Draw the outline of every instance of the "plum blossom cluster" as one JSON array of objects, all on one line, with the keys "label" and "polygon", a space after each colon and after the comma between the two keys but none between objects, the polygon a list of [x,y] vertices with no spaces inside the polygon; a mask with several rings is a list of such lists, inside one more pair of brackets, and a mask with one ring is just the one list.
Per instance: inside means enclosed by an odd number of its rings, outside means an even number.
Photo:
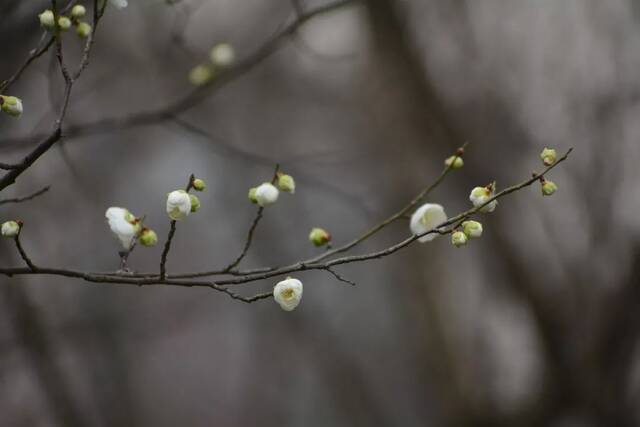
[{"label": "plum blossom cluster", "polygon": [[219,72],[233,65],[236,57],[234,48],[229,43],[219,43],[211,48],[209,55],[208,62],[197,65],[190,70],[188,77],[190,82],[196,86],[202,86],[212,81]]},{"label": "plum blossom cluster", "polygon": [[[73,5],[69,16],[61,15],[56,16],[53,11],[49,9],[45,10],[38,15],[39,22],[42,27],[49,31],[64,32],[68,31],[74,26],[76,34],[81,38],[86,38],[92,33],[92,26],[83,20],[87,13],[86,9],[82,4]],[[123,7],[126,6],[126,0],[125,2]]]}]

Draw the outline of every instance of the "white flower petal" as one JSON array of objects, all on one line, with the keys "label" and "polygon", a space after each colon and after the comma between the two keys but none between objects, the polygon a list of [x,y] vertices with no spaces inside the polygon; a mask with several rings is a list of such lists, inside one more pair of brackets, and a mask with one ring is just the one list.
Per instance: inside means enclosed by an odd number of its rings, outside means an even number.
[{"label": "white flower petal", "polygon": [[258,204],[263,207],[274,203],[278,200],[279,194],[279,190],[275,186],[270,183],[264,183],[256,188],[255,194],[255,198]]},{"label": "white flower petal", "polygon": [[111,207],[106,210],[105,216],[107,219],[111,230],[119,239],[124,249],[129,249],[139,230],[139,226],[132,224],[129,220],[132,216],[127,209],[116,207]]},{"label": "white flower petal", "polygon": [[189,195],[186,191],[182,190],[177,190],[168,194],[166,205],[166,209],[167,213],[172,220],[179,220],[184,218],[191,213],[191,199]]},{"label": "white flower petal", "polygon": [[276,284],[273,291],[274,300],[278,303],[283,310],[290,311],[294,310],[299,304],[301,300],[303,292],[303,286],[301,281],[291,278],[289,278]]},{"label": "white flower petal", "polygon": [[[410,226],[411,232],[415,235],[423,234],[424,233],[435,228],[447,220],[447,216],[442,206],[438,204],[426,203],[417,209],[411,217]],[[419,238],[418,241],[422,243],[431,241],[437,237],[438,233],[431,233]]]}]

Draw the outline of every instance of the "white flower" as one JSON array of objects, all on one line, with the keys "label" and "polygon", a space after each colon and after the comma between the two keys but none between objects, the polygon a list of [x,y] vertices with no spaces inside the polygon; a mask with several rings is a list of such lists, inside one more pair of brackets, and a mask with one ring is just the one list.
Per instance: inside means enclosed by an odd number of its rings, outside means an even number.
[{"label": "white flower", "polygon": [[234,50],[232,46],[226,43],[222,43],[213,47],[210,52],[210,59],[213,65],[223,68],[232,65],[235,60],[235,54]]},{"label": "white flower", "polygon": [[468,238],[466,234],[464,232],[460,231],[455,231],[457,232],[452,233],[451,241],[454,246],[459,247],[463,246],[467,244]]},{"label": "white flower", "polygon": [[19,234],[20,230],[20,224],[16,221],[7,221],[2,224],[1,228],[1,232],[2,236],[11,238],[15,237]]},{"label": "white flower", "polygon": [[483,231],[483,227],[481,223],[473,220],[468,220],[461,223],[463,230],[464,234],[469,238],[477,238],[481,237]]},{"label": "white flower", "polygon": [[274,203],[277,201],[279,194],[279,190],[275,186],[270,183],[264,183],[257,187],[255,193],[255,197],[257,204],[263,207]]},{"label": "white flower", "polygon": [[184,218],[191,213],[191,199],[189,195],[186,191],[182,190],[176,190],[168,194],[166,205],[166,209],[167,213],[172,220],[179,220]]},{"label": "white flower", "polygon": [[274,300],[280,305],[283,310],[288,311],[294,310],[299,304],[301,300],[303,291],[303,285],[301,281],[292,278],[288,278],[276,284],[273,291]]},{"label": "white flower", "polygon": [[126,0],[109,0],[109,3],[113,5],[115,7],[119,9],[122,9],[127,7],[128,5],[128,1]]},{"label": "white flower", "polygon": [[0,95],[0,104],[2,111],[10,115],[15,117],[19,117],[23,112],[23,105],[21,99],[14,96],[6,96]]},{"label": "white flower", "polygon": [[[474,187],[470,194],[469,199],[472,203],[475,208],[482,205],[494,196],[493,188],[494,186],[492,184],[486,187]],[[493,200],[484,207],[480,209],[480,212],[486,213],[494,211],[497,205],[497,200]]]},{"label": "white flower", "polygon": [[[415,235],[420,235],[435,228],[443,223],[447,221],[447,216],[442,206],[438,204],[426,203],[417,209],[411,217],[410,226],[411,232]],[[437,233],[431,233],[419,238],[418,241],[422,243],[431,241],[437,237]]]},{"label": "white flower", "polygon": [[133,214],[130,213],[127,209],[119,207],[111,207],[106,210],[105,217],[107,218],[111,231],[117,236],[125,250],[128,250],[139,232],[141,227],[138,221]]},{"label": "white flower", "polygon": [[38,16],[40,23],[43,27],[47,29],[51,29],[55,27],[55,18],[54,13],[50,10],[46,10],[41,13]]}]

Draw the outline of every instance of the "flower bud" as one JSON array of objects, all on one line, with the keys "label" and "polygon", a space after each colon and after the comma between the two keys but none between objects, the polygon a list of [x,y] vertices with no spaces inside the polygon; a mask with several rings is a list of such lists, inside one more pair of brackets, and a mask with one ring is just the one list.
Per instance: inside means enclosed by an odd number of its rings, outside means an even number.
[{"label": "flower bud", "polygon": [[540,155],[541,160],[543,161],[544,165],[549,166],[555,163],[557,158],[557,154],[555,149],[547,148],[545,147],[542,151]]},{"label": "flower bud", "polygon": [[278,174],[277,183],[279,190],[289,193],[294,194],[295,190],[295,182],[292,176],[285,174]]},{"label": "flower bud", "polygon": [[55,26],[55,18],[54,13],[50,10],[46,10],[41,13],[38,16],[41,26],[45,28],[46,29],[53,29]]},{"label": "flower bud", "polygon": [[17,221],[7,221],[2,224],[1,228],[1,232],[2,236],[6,237],[13,238],[19,235],[21,227],[21,224]]},{"label": "flower bud", "polygon": [[[476,207],[481,206],[494,196],[495,182],[485,187],[475,187],[471,192],[469,198],[475,208]],[[494,211],[497,205],[497,200],[494,200],[489,203],[481,208],[480,212],[486,213]]]},{"label": "flower bud", "polygon": [[77,27],[76,30],[77,35],[82,38],[87,38],[91,33],[92,32],[92,28],[89,24],[84,22],[80,22]]},{"label": "flower bud", "polygon": [[192,84],[196,86],[200,86],[204,85],[210,81],[213,77],[213,70],[209,66],[205,65],[197,65],[190,71],[188,76],[189,80]]},{"label": "flower bud", "polygon": [[299,304],[301,300],[303,292],[303,285],[301,281],[292,278],[288,278],[276,284],[273,291],[274,300],[278,303],[283,310],[288,311],[294,310]]},{"label": "flower bud", "polygon": [[331,235],[325,230],[321,228],[313,227],[309,235],[309,239],[314,245],[319,247],[324,245],[331,241]]},{"label": "flower bud", "polygon": [[230,44],[222,43],[217,45],[212,48],[209,55],[212,64],[217,67],[223,68],[228,67],[234,63],[235,59],[235,52],[233,48]]},{"label": "flower bud", "polygon": [[200,206],[200,202],[198,197],[194,195],[190,194],[189,197],[190,197],[191,207],[191,212],[193,213],[199,210]]},{"label": "flower bud", "polygon": [[71,26],[72,25],[71,21],[68,17],[62,16],[58,18],[58,24],[59,28],[63,31],[67,31]]},{"label": "flower bud", "polygon": [[128,1],[126,0],[109,0],[110,4],[119,9],[122,9],[128,6]]},{"label": "flower bud", "polygon": [[250,203],[257,204],[258,202],[256,196],[257,187],[253,187],[251,189],[250,187],[248,194],[248,199],[252,202]]},{"label": "flower bud", "polygon": [[255,198],[258,205],[263,207],[275,203],[278,199],[279,194],[279,190],[275,186],[270,183],[264,183],[256,188],[255,194]]},{"label": "flower bud", "polygon": [[169,217],[173,220],[179,220],[183,219],[191,213],[191,200],[190,195],[183,190],[175,190],[168,194],[167,198],[166,207],[166,211]]},{"label": "flower bud", "polygon": [[82,5],[76,5],[72,8],[71,12],[71,16],[76,19],[80,19],[86,15],[86,8]]},{"label": "flower bud", "polygon": [[459,169],[463,167],[464,163],[462,157],[455,155],[451,156],[445,160],[445,166],[449,167],[452,169]]},{"label": "flower bud", "polygon": [[148,247],[156,245],[158,241],[158,238],[156,232],[150,229],[145,227],[140,234],[139,239],[140,244]]},{"label": "flower bud", "polygon": [[454,246],[459,247],[463,246],[467,244],[468,238],[466,234],[464,232],[460,231],[455,231],[457,232],[452,233],[451,241]]},{"label": "flower bud", "polygon": [[195,178],[197,179],[194,179],[192,184],[193,188],[197,191],[203,191],[206,189],[206,185],[205,181],[199,178]]},{"label": "flower bud", "polygon": [[469,238],[480,238],[483,232],[483,228],[482,223],[472,220],[462,222],[463,231],[465,235]]},{"label": "flower bud", "polygon": [[[421,235],[429,231],[434,229],[447,220],[447,216],[442,206],[438,204],[425,203],[413,213],[410,222],[410,230],[415,235]],[[437,237],[438,233],[430,233],[419,238],[418,241],[422,243],[431,241]]]},{"label": "flower bud", "polygon": [[552,181],[548,180],[544,180],[541,185],[541,189],[543,196],[550,196],[554,194],[557,190],[557,185]]},{"label": "flower bud", "polygon": [[12,116],[16,117],[20,117],[23,112],[23,105],[21,99],[13,96],[6,96],[0,95],[0,108],[6,113]]}]

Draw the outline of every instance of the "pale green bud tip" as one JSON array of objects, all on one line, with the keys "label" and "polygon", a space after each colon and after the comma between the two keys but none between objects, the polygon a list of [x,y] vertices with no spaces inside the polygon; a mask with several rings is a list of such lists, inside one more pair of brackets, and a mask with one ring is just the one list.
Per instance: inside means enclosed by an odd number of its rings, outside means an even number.
[{"label": "pale green bud tip", "polygon": [[235,52],[233,48],[230,44],[224,43],[216,45],[211,49],[209,56],[211,61],[213,65],[222,68],[227,67],[233,64],[235,60]]},{"label": "pale green bud tip", "polygon": [[147,247],[156,245],[158,242],[158,238],[156,232],[148,228],[144,228],[141,233],[139,237],[139,240],[140,244]]},{"label": "pale green bud tip", "polygon": [[459,169],[463,167],[464,163],[462,157],[456,156],[455,155],[450,157],[445,160],[445,166],[449,167],[452,169]]},{"label": "pale green bud tip", "polygon": [[12,116],[17,117],[21,116],[23,112],[23,105],[21,99],[13,96],[6,96],[0,95],[0,108],[6,113]]},{"label": "pale green bud tip", "polygon": [[191,211],[192,213],[198,211],[200,208],[200,202],[198,197],[190,194],[189,197],[190,197],[191,207]]},{"label": "pale green bud tip", "polygon": [[19,233],[21,228],[21,224],[17,221],[7,221],[2,224],[1,228],[1,232],[2,236],[6,237],[11,238],[18,236]]},{"label": "pale green bud tip", "polygon": [[198,65],[191,70],[188,77],[191,83],[196,86],[200,86],[205,84],[209,82],[213,77],[213,70],[209,66],[205,65]]},{"label": "pale green bud tip", "polygon": [[451,241],[454,246],[459,247],[466,245],[468,238],[466,234],[461,231],[457,231],[452,234]]},{"label": "pale green bud tip", "polygon": [[72,24],[70,19],[68,17],[62,16],[58,18],[58,25],[61,30],[66,31],[70,28]]},{"label": "pale green bud tip", "polygon": [[82,22],[80,22],[77,27],[76,32],[78,36],[82,38],[86,38],[90,35],[92,31],[92,27],[88,23]]},{"label": "pale green bud tip", "polygon": [[248,198],[251,202],[252,203],[257,204],[257,200],[256,195],[257,188],[255,187],[251,188],[250,187],[248,194]]},{"label": "pale green bud tip", "polygon": [[289,175],[280,173],[278,174],[277,185],[279,190],[293,194],[294,194],[295,190],[295,181],[293,177]]},{"label": "pale green bud tip", "polygon": [[556,192],[558,188],[557,186],[554,182],[549,180],[546,180],[542,183],[541,188],[542,194],[545,196],[550,196]]},{"label": "pale green bud tip", "polygon": [[41,13],[38,16],[40,23],[44,28],[51,29],[55,27],[55,17],[52,11],[50,10],[46,10]]},{"label": "pale green bud tip", "polygon": [[549,166],[555,163],[557,158],[557,154],[555,149],[547,148],[545,147],[542,151],[540,155],[541,160],[543,161],[544,165]]},{"label": "pale green bud tip", "polygon": [[84,6],[80,5],[76,5],[72,8],[71,13],[72,17],[78,19],[84,17],[86,14],[86,9]]},{"label": "pale green bud tip", "polygon": [[462,224],[464,234],[469,238],[476,238],[481,237],[483,231],[483,227],[481,223],[473,220],[465,221]]},{"label": "pale green bud tip", "polygon": [[197,191],[204,191],[206,188],[206,184],[204,180],[197,178],[195,178],[192,184],[193,188]]},{"label": "pale green bud tip", "polygon": [[311,230],[309,235],[309,239],[314,245],[319,247],[329,243],[331,239],[331,235],[325,230],[321,228],[316,227]]}]

